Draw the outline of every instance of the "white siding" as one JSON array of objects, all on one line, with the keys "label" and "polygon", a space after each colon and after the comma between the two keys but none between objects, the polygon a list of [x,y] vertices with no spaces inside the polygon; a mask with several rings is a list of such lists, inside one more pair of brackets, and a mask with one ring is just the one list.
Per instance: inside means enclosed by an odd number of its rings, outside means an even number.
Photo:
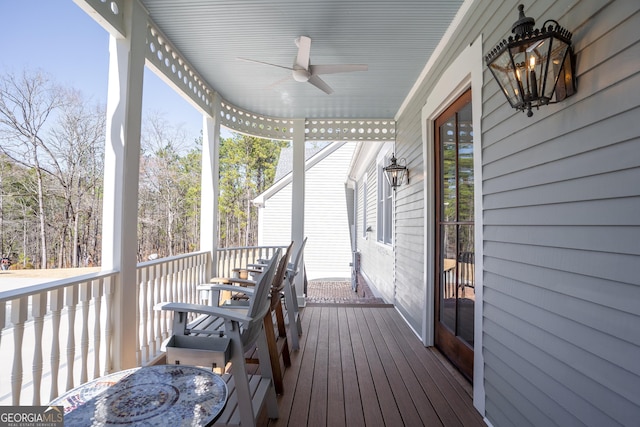
[{"label": "white siding", "polygon": [[324,278],[350,278],[351,274],[350,264],[352,260],[351,252],[350,233],[345,195],[345,184],[349,165],[352,157],[355,143],[347,143],[307,171],[305,195],[305,233],[308,239],[305,249],[305,264],[307,268],[307,273],[310,280]]},{"label": "white siding", "polygon": [[291,204],[292,196],[292,185],[289,183],[265,202],[265,207],[259,210],[262,216],[261,231],[262,240],[259,241],[259,245],[271,246],[274,245],[288,245],[291,240],[291,218],[292,208]]},{"label": "white siding", "polygon": [[[308,280],[330,278],[350,279],[351,274],[350,266],[351,260],[351,252],[350,235],[345,197],[345,186],[347,170],[354,150],[354,144],[349,143],[343,145],[320,162],[307,169],[305,179],[305,235],[308,239],[305,248],[304,257]],[[265,201],[265,207],[261,209],[262,220],[261,245],[282,245],[290,243],[291,229],[291,182]]]}]

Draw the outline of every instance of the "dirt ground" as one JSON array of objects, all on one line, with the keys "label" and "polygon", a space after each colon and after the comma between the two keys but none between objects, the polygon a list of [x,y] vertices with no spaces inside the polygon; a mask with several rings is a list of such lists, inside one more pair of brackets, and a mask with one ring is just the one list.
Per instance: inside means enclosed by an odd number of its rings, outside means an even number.
[{"label": "dirt ground", "polygon": [[49,278],[54,279],[60,279],[68,277],[82,275],[100,271],[100,267],[88,267],[84,268],[41,269],[20,269],[22,270],[12,269],[4,271],[0,271],[0,277],[25,278],[41,278],[45,279]]},{"label": "dirt ground", "polygon": [[29,286],[36,285],[63,279],[70,277],[83,275],[100,271],[100,267],[89,267],[87,268],[44,269],[26,269],[22,270],[12,269],[4,271],[0,270],[0,298],[4,291],[19,289]]}]

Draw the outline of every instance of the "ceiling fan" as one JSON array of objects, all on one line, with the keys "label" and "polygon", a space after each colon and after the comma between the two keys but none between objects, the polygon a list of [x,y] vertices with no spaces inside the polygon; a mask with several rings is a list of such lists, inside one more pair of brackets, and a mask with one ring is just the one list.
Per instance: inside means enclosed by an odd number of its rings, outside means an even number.
[{"label": "ceiling fan", "polygon": [[266,65],[290,70],[293,74],[286,79],[292,78],[298,82],[308,82],[328,94],[333,93],[333,89],[319,77],[319,75],[359,71],[368,71],[368,65],[364,64],[332,64],[314,65],[310,64],[310,58],[311,38],[304,36],[300,36],[294,40],[298,50],[292,67],[288,67],[255,60],[237,57],[238,60]]}]

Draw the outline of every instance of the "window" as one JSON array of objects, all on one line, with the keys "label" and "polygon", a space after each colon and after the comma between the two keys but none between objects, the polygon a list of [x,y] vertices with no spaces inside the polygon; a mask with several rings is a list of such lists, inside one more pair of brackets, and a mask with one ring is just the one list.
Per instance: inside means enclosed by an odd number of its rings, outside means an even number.
[{"label": "window", "polygon": [[377,166],[378,176],[377,199],[377,240],[382,243],[392,245],[392,225],[393,203],[393,190],[385,175],[384,168],[390,161],[392,154],[390,149],[385,149],[378,157]]},{"label": "window", "polygon": [[367,180],[367,175],[365,175],[363,179],[362,186],[362,210],[363,214],[362,225],[362,237],[366,239],[367,237]]}]

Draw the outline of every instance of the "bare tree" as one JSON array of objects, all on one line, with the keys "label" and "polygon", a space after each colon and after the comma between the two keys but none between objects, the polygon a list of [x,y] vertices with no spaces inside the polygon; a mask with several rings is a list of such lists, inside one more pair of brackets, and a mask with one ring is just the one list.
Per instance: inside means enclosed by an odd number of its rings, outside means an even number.
[{"label": "bare tree", "polygon": [[[105,132],[105,114],[101,105],[90,108],[79,92],[67,92],[68,101],[67,106],[58,118],[56,127],[52,131],[48,146],[52,156],[49,164],[50,172],[55,179],[61,192],[59,196],[63,202],[64,218],[63,231],[59,234],[61,250],[69,243],[72,267],[79,267],[81,259],[86,259],[93,256],[86,241],[80,242],[80,231],[82,217],[87,221],[93,213],[96,194],[95,189],[101,182],[101,177]],[[58,260],[60,268],[65,263],[61,254]]]},{"label": "bare tree", "polygon": [[10,73],[0,76],[0,136],[3,141],[0,150],[7,156],[17,163],[33,169],[36,175],[37,185],[38,213],[40,230],[41,250],[41,268],[47,268],[47,250],[45,204],[44,171],[41,167],[40,160],[41,152],[47,150],[43,142],[43,136],[46,124],[56,110],[64,105],[65,98],[61,89],[49,80],[45,74],[39,71],[33,72],[25,71],[19,76]]},{"label": "bare tree", "polygon": [[157,227],[155,234],[156,238],[155,242],[146,240],[151,246],[147,248],[142,248],[142,252],[153,252],[158,251],[163,255],[173,256],[176,249],[176,229],[181,225],[185,195],[185,190],[179,181],[183,171],[181,159],[181,153],[186,149],[186,134],[182,128],[172,126],[158,113],[151,113],[146,119],[143,126],[140,186],[140,202],[152,202],[146,205],[141,203],[139,209],[140,213],[139,217],[143,226]]}]

